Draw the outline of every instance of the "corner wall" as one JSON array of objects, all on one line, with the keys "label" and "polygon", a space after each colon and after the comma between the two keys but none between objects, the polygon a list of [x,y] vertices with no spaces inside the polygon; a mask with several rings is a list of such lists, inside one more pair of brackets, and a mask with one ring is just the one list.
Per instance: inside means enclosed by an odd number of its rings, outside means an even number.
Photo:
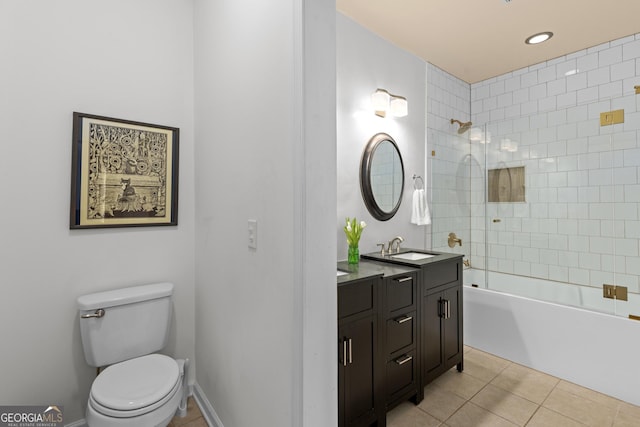
[{"label": "corner wall", "polygon": [[[334,217],[335,213],[335,3],[328,1],[199,1],[195,2],[196,220],[196,325],[197,381],[225,427],[262,426],[330,426],[337,422],[336,310]],[[257,249],[248,248],[248,226],[248,219],[257,220]]]},{"label": "corner wall", "polygon": [[[36,1],[9,0],[0,2],[0,122],[3,132],[3,153],[0,157],[0,193],[4,199],[0,225],[0,265],[2,293],[0,300],[0,335],[3,341],[0,356],[0,404],[56,404],[64,406],[65,424],[82,419],[95,370],[86,364],[81,347],[76,297],[87,293],[159,281],[175,283],[174,316],[167,354],[194,359],[194,297],[193,60],[192,3],[179,0],[110,1],[108,5],[78,0]],[[180,127],[179,225],[175,227],[120,228],[100,230],[69,230],[72,120],[73,111]]]}]

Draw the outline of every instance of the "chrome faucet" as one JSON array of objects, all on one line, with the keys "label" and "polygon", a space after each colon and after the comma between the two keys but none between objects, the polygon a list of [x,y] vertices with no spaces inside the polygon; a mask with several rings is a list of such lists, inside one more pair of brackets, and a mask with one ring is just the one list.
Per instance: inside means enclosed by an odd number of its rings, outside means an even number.
[{"label": "chrome faucet", "polygon": [[404,240],[401,236],[397,236],[388,242],[388,252],[389,254],[393,253],[393,249],[395,243],[396,246],[396,251],[394,252],[399,253],[400,251],[400,245]]}]

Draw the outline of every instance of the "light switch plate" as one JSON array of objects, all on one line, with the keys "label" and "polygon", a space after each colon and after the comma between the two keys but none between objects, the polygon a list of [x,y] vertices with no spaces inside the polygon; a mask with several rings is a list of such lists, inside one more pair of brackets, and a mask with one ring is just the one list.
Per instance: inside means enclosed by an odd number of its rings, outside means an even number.
[{"label": "light switch plate", "polygon": [[257,220],[248,220],[248,247],[253,249],[257,249]]}]

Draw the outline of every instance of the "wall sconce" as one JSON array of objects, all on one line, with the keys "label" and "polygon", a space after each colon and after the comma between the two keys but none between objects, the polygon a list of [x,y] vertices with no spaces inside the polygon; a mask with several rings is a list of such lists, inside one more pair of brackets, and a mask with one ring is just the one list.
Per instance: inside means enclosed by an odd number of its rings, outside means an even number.
[{"label": "wall sconce", "polygon": [[400,96],[391,94],[387,91],[383,89],[377,89],[371,96],[372,105],[376,115],[382,117],[386,117],[386,113],[389,112],[395,117],[403,117],[408,115],[408,107],[407,98]]}]

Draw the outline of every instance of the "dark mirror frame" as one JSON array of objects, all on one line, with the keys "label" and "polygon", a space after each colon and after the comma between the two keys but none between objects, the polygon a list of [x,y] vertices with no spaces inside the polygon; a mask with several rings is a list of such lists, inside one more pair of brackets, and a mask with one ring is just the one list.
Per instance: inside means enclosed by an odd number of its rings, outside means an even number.
[{"label": "dark mirror frame", "polygon": [[[392,218],[398,210],[402,201],[405,181],[404,174],[404,167],[402,157],[399,149],[394,139],[389,135],[385,133],[378,133],[371,138],[367,144],[363,152],[360,165],[360,185],[363,199],[366,206],[371,215],[376,219],[382,221],[386,221]],[[377,147],[384,141],[390,142],[394,147],[399,158],[402,171],[402,183],[397,202],[391,211],[384,211],[379,205],[375,199],[371,184],[371,166]]]}]

